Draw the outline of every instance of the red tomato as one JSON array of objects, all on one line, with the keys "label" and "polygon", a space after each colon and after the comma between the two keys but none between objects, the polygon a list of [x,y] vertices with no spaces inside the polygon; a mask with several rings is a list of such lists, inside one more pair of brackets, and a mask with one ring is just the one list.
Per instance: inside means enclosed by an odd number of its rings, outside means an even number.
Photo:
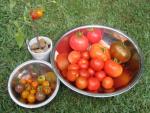
[{"label": "red tomato", "polygon": [[87,39],[88,37],[89,42],[94,43],[98,43],[102,38],[102,31],[99,29],[90,29],[87,34]]},{"label": "red tomato", "polygon": [[66,77],[68,81],[73,82],[76,80],[79,75],[78,71],[73,70],[69,70],[67,73],[67,76]]},{"label": "red tomato", "polygon": [[58,54],[56,60],[57,65],[60,70],[63,70],[67,68],[69,64],[68,58],[68,54],[64,53],[60,54]]},{"label": "red tomato", "polygon": [[104,63],[101,59],[95,58],[91,60],[90,63],[90,67],[92,67],[92,69],[96,70],[94,71],[99,71],[103,69],[104,65]]},{"label": "red tomato", "polygon": [[66,78],[68,70],[66,69],[61,71],[63,77]]},{"label": "red tomato", "polygon": [[107,93],[111,93],[115,91],[115,88],[113,87],[110,89],[104,89],[104,92]]},{"label": "red tomato", "polygon": [[89,45],[88,39],[81,33],[83,32],[77,32],[77,33],[70,37],[70,47],[75,50],[78,51],[83,51],[87,50],[87,49]]},{"label": "red tomato", "polygon": [[129,83],[132,78],[131,74],[128,72],[130,71],[124,70],[122,74],[118,77],[114,79],[114,86],[115,88],[119,88],[125,86]]},{"label": "red tomato", "polygon": [[30,17],[31,15],[32,20],[36,20],[41,18],[43,15],[43,10],[41,9],[34,9],[36,10],[32,10],[30,13]]},{"label": "red tomato", "polygon": [[94,77],[90,77],[88,80],[88,90],[91,91],[95,91],[99,89],[100,87],[100,83],[98,79]]},{"label": "red tomato", "polygon": [[76,51],[73,51],[69,53],[68,58],[69,62],[73,64],[73,63],[77,63],[81,56],[80,52]]},{"label": "red tomato", "polygon": [[69,70],[78,70],[79,68],[80,67],[76,64],[69,64],[68,69]]},{"label": "red tomato", "polygon": [[88,71],[91,76],[92,76],[96,73],[95,72],[92,68],[88,68]]},{"label": "red tomato", "polygon": [[110,76],[115,78],[120,76],[122,73],[123,69],[121,65],[111,60],[107,60],[105,63],[104,69],[106,73]]},{"label": "red tomato", "polygon": [[102,82],[102,84],[103,88],[107,89],[111,89],[113,87],[114,83],[113,79],[110,77],[105,77]]},{"label": "red tomato", "polygon": [[105,47],[104,47],[100,44],[98,43],[96,43],[92,45],[89,52],[91,58],[100,58],[104,61],[108,60],[109,58],[110,60],[110,56],[109,49]]},{"label": "red tomato", "polygon": [[89,58],[90,60],[89,52],[87,51],[85,51],[81,53],[81,57],[88,60]]},{"label": "red tomato", "polygon": [[83,69],[84,69],[88,68],[89,64],[88,60],[81,58],[78,62],[79,67]]},{"label": "red tomato", "polygon": [[95,77],[101,82],[106,76],[106,73],[103,71],[99,71],[95,73]]},{"label": "red tomato", "polygon": [[75,83],[77,88],[82,89],[83,89],[87,88],[88,84],[87,78],[80,76],[79,76],[76,81],[76,83]]},{"label": "red tomato", "polygon": [[90,75],[86,69],[81,69],[80,71],[79,69],[79,74],[80,76],[88,78]]}]

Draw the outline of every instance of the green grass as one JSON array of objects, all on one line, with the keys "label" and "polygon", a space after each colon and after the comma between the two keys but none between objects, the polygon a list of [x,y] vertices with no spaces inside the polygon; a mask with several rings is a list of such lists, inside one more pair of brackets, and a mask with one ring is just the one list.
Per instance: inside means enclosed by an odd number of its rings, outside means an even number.
[{"label": "green grass", "polygon": [[[0,0],[0,113],[65,113],[128,113],[150,113],[150,49],[150,13],[150,0],[56,0],[56,4],[50,0],[17,0],[17,1],[15,6],[11,9],[9,0],[5,0]],[[118,96],[109,98],[93,98],[84,96],[76,93],[70,90],[62,84],[58,93],[58,94],[54,100],[46,106],[38,109],[25,109],[16,105],[11,99],[8,94],[7,88],[7,84],[9,76],[13,69],[18,65],[25,61],[31,59],[31,57],[27,50],[25,43],[21,49],[19,49],[16,43],[14,35],[17,30],[13,23],[15,21],[19,21],[19,25],[22,26],[24,32],[27,38],[31,38],[34,37],[34,33],[32,32],[31,27],[25,24],[22,19],[23,13],[27,5],[26,1],[30,1],[30,7],[43,6],[45,9],[45,16],[39,23],[39,34],[44,36],[48,36],[53,39],[54,43],[64,33],[68,30],[77,26],[89,24],[96,24],[110,26],[119,29],[123,31],[138,42],[140,48],[142,49],[144,58],[144,70],[142,74],[142,77],[137,85],[132,89],[130,91]],[[16,1],[16,0],[10,0],[11,1]]]}]

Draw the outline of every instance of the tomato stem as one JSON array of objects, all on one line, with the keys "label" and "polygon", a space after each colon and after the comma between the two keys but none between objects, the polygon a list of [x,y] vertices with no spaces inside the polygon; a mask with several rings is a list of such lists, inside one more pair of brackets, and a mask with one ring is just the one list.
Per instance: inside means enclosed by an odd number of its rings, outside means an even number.
[{"label": "tomato stem", "polygon": [[77,36],[80,38],[83,34],[80,30],[78,33],[77,31]]}]

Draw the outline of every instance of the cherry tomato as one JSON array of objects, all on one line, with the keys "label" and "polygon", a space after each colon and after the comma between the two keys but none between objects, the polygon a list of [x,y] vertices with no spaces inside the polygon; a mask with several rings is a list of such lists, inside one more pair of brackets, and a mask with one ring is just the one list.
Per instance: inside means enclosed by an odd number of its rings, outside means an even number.
[{"label": "cherry tomato", "polygon": [[18,93],[20,93],[24,90],[24,86],[21,84],[17,84],[15,87],[15,91]]},{"label": "cherry tomato", "polygon": [[104,92],[107,93],[111,93],[115,91],[115,88],[113,87],[110,89],[104,89]]},{"label": "cherry tomato", "polygon": [[102,84],[103,88],[107,89],[111,89],[113,87],[114,83],[113,79],[110,77],[105,77],[102,82]]},{"label": "cherry tomato", "polygon": [[67,73],[67,76],[66,77],[68,81],[73,82],[76,80],[79,75],[78,71],[73,70],[69,70]]},{"label": "cherry tomato", "polygon": [[109,49],[105,47],[103,47],[100,43],[96,43],[92,45],[89,52],[91,58],[99,58],[103,60],[104,61],[108,60],[109,58],[110,60],[110,56]]},{"label": "cherry tomato", "polygon": [[25,90],[21,93],[21,97],[24,99],[28,99],[27,98],[29,94],[29,91]]},{"label": "cherry tomato", "polygon": [[86,59],[81,58],[78,62],[79,67],[83,69],[84,69],[88,68],[89,64],[88,60]]},{"label": "cherry tomato", "polygon": [[121,63],[125,63],[125,62],[129,61],[129,60],[131,56],[131,52],[129,48],[124,44],[120,41],[119,41],[112,43],[110,49],[111,56],[114,58],[117,58]]},{"label": "cherry tomato", "polygon": [[90,76],[89,72],[85,69],[81,69],[80,71],[79,69],[79,74],[80,76],[88,78]]},{"label": "cherry tomato", "polygon": [[80,52],[78,51],[73,51],[69,53],[68,58],[69,62],[72,64],[77,63],[81,56]]},{"label": "cherry tomato", "polygon": [[19,82],[20,84],[25,85],[27,81],[25,80],[27,79],[20,79]]},{"label": "cherry tomato", "polygon": [[106,73],[103,71],[99,71],[95,73],[95,77],[101,82],[106,76]]},{"label": "cherry tomato", "polygon": [[31,15],[32,20],[36,20],[41,18],[43,15],[43,10],[41,9],[35,9],[30,12],[30,17]]},{"label": "cherry tomato", "polygon": [[81,57],[88,60],[89,58],[90,60],[90,56],[88,51],[83,51],[85,52],[81,52]]},{"label": "cherry tomato", "polygon": [[36,100],[34,95],[33,94],[29,94],[27,98],[28,102],[30,103],[34,103],[35,101]]},{"label": "cherry tomato", "polygon": [[114,77],[119,77],[122,73],[123,69],[121,65],[111,60],[107,60],[105,63],[104,69],[107,75],[108,74],[110,76],[116,78]]},{"label": "cherry tomato", "polygon": [[36,89],[38,86],[38,82],[37,81],[33,81],[31,84],[32,87]]},{"label": "cherry tomato", "polygon": [[82,89],[83,89],[87,88],[88,84],[87,78],[80,76],[79,76],[76,81],[76,83],[75,83],[77,88]]},{"label": "cherry tomato", "polygon": [[47,95],[49,95],[51,92],[52,91],[50,87],[46,86],[44,86],[43,89],[43,93]]},{"label": "cherry tomato", "polygon": [[79,68],[80,67],[76,64],[69,64],[68,69],[69,70],[78,70]]},{"label": "cherry tomato", "polygon": [[104,66],[104,62],[100,59],[96,58],[93,58],[90,62],[90,67],[96,71],[98,71],[102,70]]},{"label": "cherry tomato", "polygon": [[43,87],[47,87],[51,84],[47,81],[44,81],[42,84]]},{"label": "cherry tomato", "polygon": [[58,54],[56,60],[57,65],[60,70],[62,70],[67,69],[67,68],[69,64],[68,58],[68,54],[64,53],[60,54]]},{"label": "cherry tomato", "polygon": [[88,68],[88,71],[91,76],[92,76],[96,73],[95,72],[92,68]]},{"label": "cherry tomato", "polygon": [[129,83],[132,78],[132,77],[129,71],[128,70],[124,70],[122,74],[118,77],[114,79],[114,86],[115,88],[119,88],[125,86]]},{"label": "cherry tomato", "polygon": [[87,37],[89,41],[89,42],[94,43],[98,43],[102,38],[102,31],[99,29],[92,28],[91,30],[90,28],[87,34]]},{"label": "cherry tomato", "polygon": [[69,43],[71,48],[77,51],[83,51],[87,50],[87,49],[89,45],[88,39],[81,33],[83,32],[77,32],[77,33],[71,36],[70,39]]},{"label": "cherry tomato", "polygon": [[35,89],[31,89],[30,92],[30,94],[34,94],[32,95],[36,94],[36,90]]},{"label": "cherry tomato", "polygon": [[88,90],[90,91],[94,91],[99,89],[100,87],[100,83],[98,79],[94,77],[90,77],[88,80]]},{"label": "cherry tomato", "polygon": [[42,101],[45,100],[46,96],[43,92],[39,91],[41,92],[37,92],[35,97],[36,97],[37,102],[38,101]]}]

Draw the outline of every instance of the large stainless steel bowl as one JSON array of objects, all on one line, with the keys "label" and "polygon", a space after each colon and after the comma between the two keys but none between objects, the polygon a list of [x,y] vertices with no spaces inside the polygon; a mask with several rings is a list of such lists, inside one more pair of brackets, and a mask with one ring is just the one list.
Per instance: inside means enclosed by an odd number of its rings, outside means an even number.
[{"label": "large stainless steel bowl", "polygon": [[26,104],[19,101],[17,96],[12,86],[13,82],[13,81],[15,78],[16,77],[23,76],[24,73],[27,73],[26,68],[27,70],[30,66],[34,66],[35,68],[35,65],[37,69],[38,67],[38,71],[43,71],[48,70],[46,71],[51,71],[53,70],[51,65],[48,62],[36,60],[32,60],[25,62],[20,65],[11,73],[8,83],[8,91],[11,98],[14,102],[20,106],[27,108],[36,108],[41,107],[49,103],[56,95],[58,91],[60,83],[58,78],[57,77],[56,85],[55,89],[51,96],[49,96],[45,101],[35,104],[37,103],[33,104]]},{"label": "large stainless steel bowl", "polygon": [[[109,97],[118,95],[123,93],[127,91],[133,87],[138,81],[142,74],[141,73],[143,66],[143,59],[142,54],[136,42],[128,36],[123,33],[120,31],[113,28],[108,27],[104,26],[94,25],[86,25],[88,26],[84,26],[78,27],[69,31],[62,36],[56,43],[52,51],[51,57],[51,61],[53,68],[54,66],[54,71],[63,84],[64,84],[71,89],[76,92],[87,96],[96,97]],[[120,89],[112,93],[92,93],[85,91],[79,89],[72,85],[63,78],[57,67],[55,63],[55,59],[56,55],[65,52],[69,52],[71,48],[70,49],[69,43],[69,39],[72,34],[77,31],[83,31],[88,28],[98,28],[104,31],[103,39],[105,43],[106,43],[109,45],[113,42],[119,40],[124,41],[125,44],[130,48],[132,53],[132,57],[128,63],[127,62],[128,67],[132,70],[132,75],[133,73],[134,77],[130,83],[127,86]]]}]

